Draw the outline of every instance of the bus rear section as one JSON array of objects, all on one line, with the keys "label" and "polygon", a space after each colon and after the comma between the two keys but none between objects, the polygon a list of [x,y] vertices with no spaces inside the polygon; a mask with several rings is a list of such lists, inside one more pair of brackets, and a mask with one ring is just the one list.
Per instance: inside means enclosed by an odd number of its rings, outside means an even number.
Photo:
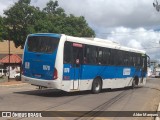
[{"label": "bus rear section", "polygon": [[22,69],[22,78],[23,82],[25,82],[29,83],[33,85],[47,87],[58,88],[58,76],[57,69],[55,66],[57,51],[61,35],[57,34],[33,34],[28,36],[25,45],[24,54],[23,58]]}]

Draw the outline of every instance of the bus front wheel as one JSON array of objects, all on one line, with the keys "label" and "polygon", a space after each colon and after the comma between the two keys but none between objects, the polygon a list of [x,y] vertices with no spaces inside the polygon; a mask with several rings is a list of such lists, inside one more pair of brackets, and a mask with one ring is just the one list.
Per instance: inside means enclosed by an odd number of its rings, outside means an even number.
[{"label": "bus front wheel", "polygon": [[101,79],[97,78],[95,79],[94,80],[92,84],[92,93],[95,94],[99,93],[102,89],[102,83]]}]

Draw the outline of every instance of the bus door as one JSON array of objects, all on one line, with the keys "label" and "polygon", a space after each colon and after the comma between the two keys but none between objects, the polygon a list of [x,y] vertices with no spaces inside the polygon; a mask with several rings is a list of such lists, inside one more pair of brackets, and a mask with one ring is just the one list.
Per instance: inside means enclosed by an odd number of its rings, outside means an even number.
[{"label": "bus door", "polygon": [[79,87],[79,81],[81,74],[81,67],[83,56],[83,45],[78,43],[73,43],[73,50],[72,48],[73,52],[72,51],[73,55],[72,53],[73,57],[72,55],[73,62],[71,63],[73,63],[72,67],[73,71],[73,89],[78,89]]},{"label": "bus door", "polygon": [[147,59],[146,55],[142,55],[142,58],[141,63],[142,61],[141,65],[142,65],[141,75],[142,79],[141,77],[141,83],[143,83],[143,79],[146,75],[147,71]]}]

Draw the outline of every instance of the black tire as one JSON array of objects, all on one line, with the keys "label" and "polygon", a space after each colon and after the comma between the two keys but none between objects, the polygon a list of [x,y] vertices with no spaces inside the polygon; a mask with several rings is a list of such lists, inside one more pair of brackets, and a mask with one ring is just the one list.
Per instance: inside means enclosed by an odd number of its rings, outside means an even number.
[{"label": "black tire", "polygon": [[21,80],[20,76],[17,76],[15,77],[16,81],[20,81]]},{"label": "black tire", "polygon": [[99,94],[97,93],[101,92],[102,88],[102,84],[101,79],[97,78],[95,79],[94,80],[92,84],[92,93],[95,94]]},{"label": "black tire", "polygon": [[131,88],[134,89],[136,85],[136,81],[137,80],[133,79]]}]

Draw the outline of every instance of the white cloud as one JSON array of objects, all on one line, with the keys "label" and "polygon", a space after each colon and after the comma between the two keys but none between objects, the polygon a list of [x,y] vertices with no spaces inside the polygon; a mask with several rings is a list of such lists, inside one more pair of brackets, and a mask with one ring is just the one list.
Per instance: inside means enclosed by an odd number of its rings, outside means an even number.
[{"label": "white cloud", "polygon": [[13,6],[13,1],[9,0],[2,0],[4,1],[0,0],[0,15],[3,15],[4,10],[8,9],[12,4]]},{"label": "white cloud", "polygon": [[41,9],[45,7],[47,2],[50,0],[31,0],[31,5],[33,5],[41,8]]},{"label": "white cloud", "polygon": [[142,45],[141,44],[141,43],[134,39],[131,39],[127,44],[127,46],[132,48],[143,49]]},{"label": "white cloud", "polygon": [[[64,8],[65,11],[69,14],[73,14],[77,16],[85,16],[86,19],[90,26],[95,30],[97,37],[104,38],[108,38],[112,40],[116,41],[125,46],[141,49],[147,48],[149,49],[145,49],[150,56],[154,59],[160,59],[160,55],[159,52],[160,48],[155,48],[160,46],[158,43],[160,40],[160,32],[156,32],[152,29],[158,28],[160,27],[159,23],[160,17],[160,12],[156,11],[152,4],[154,0],[58,0],[59,2],[60,7]],[[0,0],[0,15],[2,15],[3,11],[11,6],[15,2],[19,0]],[[41,8],[44,8],[49,0],[31,0],[31,4],[37,6]],[[160,3],[160,0],[157,1]],[[119,27],[122,26],[124,27]]]},{"label": "white cloud", "polygon": [[155,9],[152,4],[153,1],[149,0],[69,0],[65,1],[63,0],[59,0],[60,5],[69,13],[72,13],[77,15],[81,15],[85,16],[89,23],[96,25],[96,27],[115,27],[120,26],[131,27],[135,28],[138,27],[149,26],[153,26],[157,24],[159,24],[160,15],[159,14]]},{"label": "white cloud", "polygon": [[[159,14],[155,9],[152,4],[153,1],[149,0],[58,0],[61,7],[65,9],[65,11],[69,14],[73,14],[78,16],[82,15],[85,16],[90,25],[94,25],[95,29],[106,27],[113,27],[122,26],[135,28],[138,27],[154,26],[158,24],[159,24],[160,15]],[[4,13],[2,11],[8,7],[11,3],[18,1],[19,0],[8,0],[4,1],[0,0],[0,7],[1,5],[0,14]],[[31,4],[39,7],[43,8],[49,0],[31,0]]]},{"label": "white cloud", "polygon": [[138,28],[134,29],[122,27],[120,27],[113,29],[111,32],[106,34],[106,38],[119,43],[124,46],[130,47],[138,49],[145,50],[147,53],[151,58],[152,59],[159,59],[160,61],[160,53],[159,55],[160,47],[160,43],[159,45],[160,39],[160,32],[152,30],[148,30],[143,28]]}]

